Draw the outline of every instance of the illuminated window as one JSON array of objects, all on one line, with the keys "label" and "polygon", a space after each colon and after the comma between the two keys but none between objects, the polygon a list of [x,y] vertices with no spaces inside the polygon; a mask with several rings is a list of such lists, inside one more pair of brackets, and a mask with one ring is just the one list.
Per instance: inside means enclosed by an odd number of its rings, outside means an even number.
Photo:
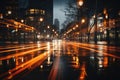
[{"label": "illuminated window", "polygon": [[35,9],[35,14],[38,14],[39,12],[39,10],[37,9]]},{"label": "illuminated window", "polygon": [[30,14],[34,14],[34,9],[30,9]]},{"label": "illuminated window", "polygon": [[45,11],[43,9],[43,14],[45,14]]},{"label": "illuminated window", "polygon": [[45,10],[39,9],[29,9],[26,13],[26,15],[32,14],[45,15]]},{"label": "illuminated window", "polygon": [[45,15],[45,10],[37,9],[31,9],[25,14],[40,14]]},{"label": "illuminated window", "polygon": [[44,16],[45,12],[44,10],[40,10],[40,14],[43,14]]},{"label": "illuminated window", "polygon": [[29,17],[30,21],[33,21],[34,19],[34,17]]}]

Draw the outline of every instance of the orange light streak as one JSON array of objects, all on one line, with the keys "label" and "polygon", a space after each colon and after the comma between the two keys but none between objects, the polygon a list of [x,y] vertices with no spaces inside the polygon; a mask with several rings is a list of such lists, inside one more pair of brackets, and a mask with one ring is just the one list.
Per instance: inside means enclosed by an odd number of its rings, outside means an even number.
[{"label": "orange light streak", "polygon": [[[107,52],[103,52],[101,53],[101,50],[95,50],[94,48],[90,48],[89,45],[90,44],[84,44],[83,42],[83,45],[80,45],[82,43],[78,44],[80,43],[75,44],[77,43],[68,43],[70,44],[74,46],[75,46],[89,50],[91,50],[91,51],[99,53],[112,57],[120,59],[120,57],[109,53],[109,55]],[[86,46],[82,46],[84,45],[88,45]],[[96,47],[95,46],[95,48],[96,48]]]},{"label": "orange light streak", "polygon": [[41,47],[43,48],[32,49],[34,50],[29,50],[25,52],[21,52],[16,54],[12,54],[4,57],[0,57],[0,61],[1,60],[9,59],[15,57],[22,56],[26,54],[30,54],[36,51],[41,50],[47,48],[45,47]]},{"label": "orange light streak", "polygon": [[81,67],[81,73],[79,79],[80,80],[85,80],[85,78],[87,75],[85,68],[85,64],[84,63]]},{"label": "orange light streak", "polygon": [[[17,66],[14,68],[8,71],[11,73],[11,74],[4,79],[11,79],[18,74],[28,68],[31,67],[31,69],[36,67],[36,66],[39,64],[35,65],[36,62],[37,64],[38,60],[40,65],[45,59],[47,59],[48,56],[43,54],[48,53],[48,51],[45,52],[34,58],[18,66]],[[51,49],[50,52],[52,51]],[[6,75],[5,73],[4,75]],[[2,76],[3,76],[3,75],[2,74]]]},{"label": "orange light streak", "polygon": [[37,47],[37,45],[31,46],[30,44],[30,47],[25,46],[24,48],[24,46],[20,48],[21,47],[15,48],[17,49],[12,49],[8,50],[0,51],[0,53],[10,52],[13,51],[22,50],[26,49],[33,48]]},{"label": "orange light streak", "polygon": [[33,46],[37,44],[32,45],[34,44],[30,44],[28,45],[23,45],[17,46],[19,45],[10,46],[0,47],[0,50],[7,49],[16,48],[20,48],[29,46]]},{"label": "orange light streak", "polygon": [[59,67],[60,56],[57,56],[54,63],[49,75],[48,80],[56,80],[57,75]]}]

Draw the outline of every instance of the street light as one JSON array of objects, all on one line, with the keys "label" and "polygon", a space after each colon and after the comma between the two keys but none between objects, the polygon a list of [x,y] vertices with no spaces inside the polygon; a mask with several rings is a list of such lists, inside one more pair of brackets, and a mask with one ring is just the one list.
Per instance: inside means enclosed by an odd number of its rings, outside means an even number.
[{"label": "street light", "polygon": [[108,13],[106,7],[103,12],[105,16],[105,19],[104,24],[106,28],[106,40],[108,45],[110,43],[110,39],[109,35],[110,37],[109,28],[109,20],[108,16],[109,18]]},{"label": "street light", "polygon": [[[44,24],[43,20],[44,22],[44,18],[42,17],[41,17],[37,20],[39,21],[39,25],[38,29],[42,36],[43,34],[44,36],[44,33],[42,29],[43,29]],[[40,28],[41,28],[41,29],[40,30]]]},{"label": "street light", "polygon": [[21,22],[23,23],[24,21],[22,18]]},{"label": "street light", "polygon": [[47,26],[48,30],[50,27],[51,26]]},{"label": "street light", "polygon": [[48,29],[47,32],[47,38],[49,39],[51,35],[49,31],[50,30],[50,26],[48,24],[47,29]]},{"label": "street light", "polygon": [[98,17],[97,12],[97,2],[98,4],[97,0],[96,0],[95,7],[95,28],[94,37],[94,41],[96,45],[98,40],[97,37],[97,15]]},{"label": "street light", "polygon": [[80,18],[78,18],[82,16],[82,10],[79,8],[83,6],[83,0],[77,0],[77,4],[78,8],[77,13],[77,20],[79,23]]},{"label": "street light", "polygon": [[76,24],[76,28],[78,28],[78,24]]},{"label": "street light", "polygon": [[12,11],[8,11],[8,14],[12,14]]},{"label": "street light", "polygon": [[[82,21],[83,24],[85,21],[86,20],[80,20],[82,18],[79,17],[82,17],[82,8],[80,7],[82,7],[84,2],[82,1],[84,0],[77,0],[78,9],[77,14],[77,20],[78,24],[79,22],[80,21],[80,22],[79,26],[80,25]],[[81,34],[81,43],[82,41],[82,32]],[[80,35],[80,34],[79,33],[79,35]]]},{"label": "street light", "polygon": [[83,0],[78,0],[78,5],[81,6],[83,5]]},{"label": "street light", "polygon": [[85,23],[85,19],[82,19],[81,22],[82,24]]},{"label": "street light", "polygon": [[44,21],[43,20],[43,18],[40,18],[40,22]]}]

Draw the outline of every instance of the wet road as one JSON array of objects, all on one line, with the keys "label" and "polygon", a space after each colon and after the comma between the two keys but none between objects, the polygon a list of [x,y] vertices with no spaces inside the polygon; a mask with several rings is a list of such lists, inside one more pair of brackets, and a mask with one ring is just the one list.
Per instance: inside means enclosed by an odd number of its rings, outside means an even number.
[{"label": "wet road", "polygon": [[111,46],[101,45],[90,44],[75,42],[66,41],[58,40],[54,40],[51,42],[38,42],[36,43],[24,44],[8,45],[0,46],[0,80],[116,80],[120,79],[120,47]]}]

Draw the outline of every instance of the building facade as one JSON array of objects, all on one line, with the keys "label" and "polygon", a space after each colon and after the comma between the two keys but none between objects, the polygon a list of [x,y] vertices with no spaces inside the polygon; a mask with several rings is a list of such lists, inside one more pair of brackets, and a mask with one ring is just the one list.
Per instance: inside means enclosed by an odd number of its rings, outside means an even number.
[{"label": "building facade", "polygon": [[33,1],[35,0],[29,0],[29,4],[27,9],[25,13],[26,21],[28,22],[25,22],[29,25],[33,26],[38,29],[39,28],[42,26],[52,25],[53,23],[53,0],[39,0]]},{"label": "building facade", "polygon": [[18,0],[1,0],[0,3],[1,7],[0,8],[0,12],[3,16],[4,18],[11,19],[17,19],[18,17],[18,11],[19,9],[18,4]]}]

